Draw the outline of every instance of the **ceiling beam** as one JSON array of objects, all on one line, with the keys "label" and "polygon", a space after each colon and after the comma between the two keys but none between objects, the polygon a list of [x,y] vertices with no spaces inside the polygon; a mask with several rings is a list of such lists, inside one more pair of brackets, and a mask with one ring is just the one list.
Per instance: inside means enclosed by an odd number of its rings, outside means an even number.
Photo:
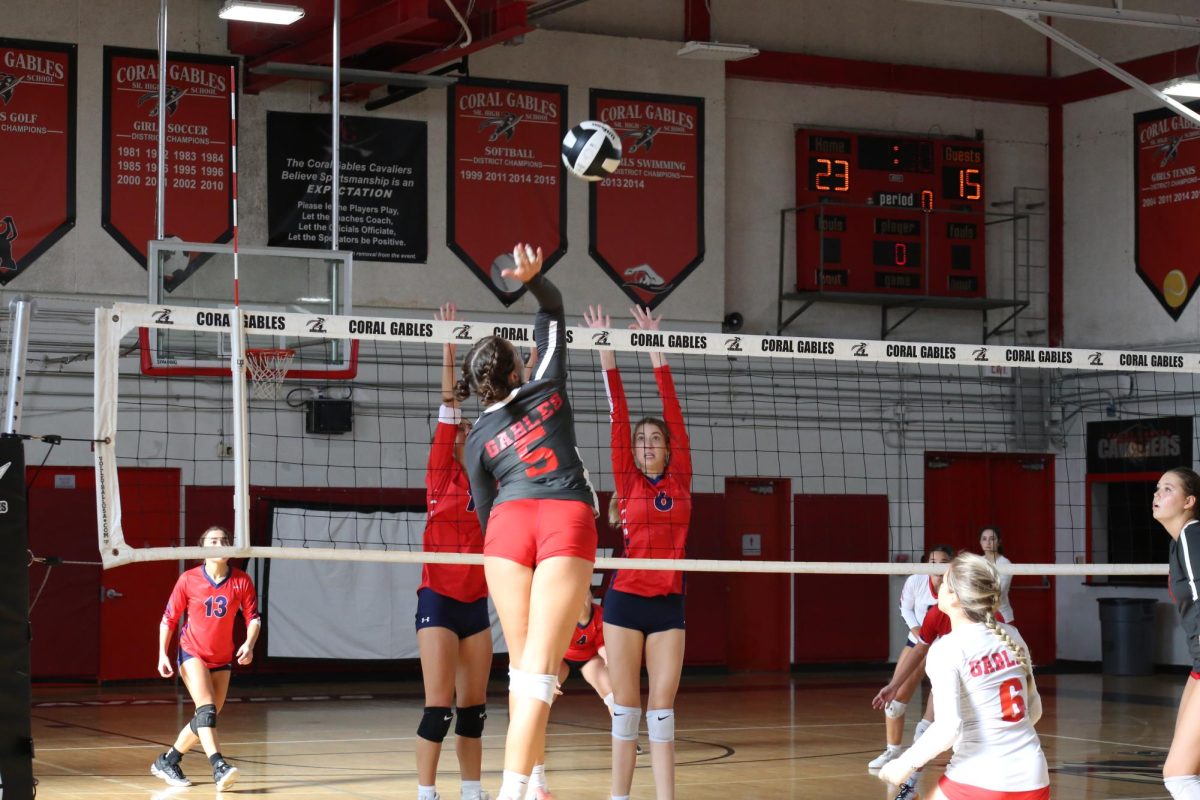
[{"label": "ceiling beam", "polygon": [[1023,12],[1055,17],[1092,21],[1200,31],[1200,17],[1097,6],[1089,6],[1053,0],[910,0],[916,2],[972,9],[981,9],[1012,12]]}]

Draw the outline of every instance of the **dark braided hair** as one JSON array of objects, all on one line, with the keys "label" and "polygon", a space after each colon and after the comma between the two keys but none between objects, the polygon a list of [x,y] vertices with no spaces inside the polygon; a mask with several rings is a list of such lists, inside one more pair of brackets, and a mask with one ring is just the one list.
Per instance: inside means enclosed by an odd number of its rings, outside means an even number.
[{"label": "dark braided hair", "polygon": [[478,395],[482,404],[488,406],[506,397],[514,387],[511,382],[513,372],[519,369],[515,348],[504,338],[497,336],[488,336],[476,342],[465,357],[461,370],[462,376],[454,385],[454,395],[457,400],[464,401],[473,393]]}]

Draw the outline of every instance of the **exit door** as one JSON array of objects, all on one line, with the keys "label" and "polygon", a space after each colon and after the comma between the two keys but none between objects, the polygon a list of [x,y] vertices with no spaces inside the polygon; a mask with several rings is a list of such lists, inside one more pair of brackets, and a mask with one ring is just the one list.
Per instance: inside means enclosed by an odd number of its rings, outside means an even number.
[{"label": "exit door", "polygon": [[[727,573],[726,634],[727,665],[731,670],[779,671],[788,669],[790,653],[790,574],[742,573]],[[727,478],[725,488],[724,558],[748,561],[788,561],[791,549],[790,536],[789,479]]]}]

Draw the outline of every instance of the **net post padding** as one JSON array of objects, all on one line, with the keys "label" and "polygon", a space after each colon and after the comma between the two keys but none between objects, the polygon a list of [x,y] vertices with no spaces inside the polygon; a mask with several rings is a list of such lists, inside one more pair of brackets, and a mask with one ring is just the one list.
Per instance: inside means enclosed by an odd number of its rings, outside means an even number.
[{"label": "net post padding", "polygon": [[295,356],[295,350],[288,348],[246,348],[245,353],[246,368],[250,378],[251,396],[255,399],[272,400],[278,398],[278,392]]}]

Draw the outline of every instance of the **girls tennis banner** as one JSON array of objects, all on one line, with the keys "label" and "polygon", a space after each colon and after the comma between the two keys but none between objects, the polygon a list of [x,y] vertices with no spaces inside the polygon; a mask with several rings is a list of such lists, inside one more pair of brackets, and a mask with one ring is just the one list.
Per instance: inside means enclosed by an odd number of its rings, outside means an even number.
[{"label": "girls tennis banner", "polygon": [[[1171,110],[1163,108],[1134,114],[1135,222],[1135,270],[1171,317],[1177,321],[1200,283],[1200,262],[1193,256],[1200,247],[1200,227],[1195,224],[1200,215],[1200,131],[1194,123]],[[1200,104],[1194,103],[1190,107],[1200,110]]]},{"label": "girls tennis banner", "polygon": [[590,117],[610,125],[622,139],[622,163],[616,173],[590,188],[590,254],[633,301],[649,308],[657,307],[703,260],[705,250],[703,220],[704,105],[702,98],[628,93],[593,89],[590,95]]},{"label": "girls tennis banner", "polygon": [[[231,80],[235,80],[236,59],[190,54],[168,53],[166,84],[166,172],[164,237],[199,243],[223,243],[232,238],[231,123]],[[156,236],[156,204],[158,157],[159,67],[155,51],[104,47],[102,226],[141,266],[146,267],[148,241]]]},{"label": "girls tennis banner", "polygon": [[547,270],[567,251],[565,171],[559,150],[565,131],[566,86],[473,79],[461,80],[449,90],[447,166],[447,245],[507,307],[525,292],[523,284],[501,276],[502,271],[513,266],[512,248],[515,242],[530,242],[542,247]]},{"label": "girls tennis banner", "polygon": [[7,285],[75,225],[76,73],[76,45],[0,38],[0,183],[5,187],[0,205],[0,285]]}]

